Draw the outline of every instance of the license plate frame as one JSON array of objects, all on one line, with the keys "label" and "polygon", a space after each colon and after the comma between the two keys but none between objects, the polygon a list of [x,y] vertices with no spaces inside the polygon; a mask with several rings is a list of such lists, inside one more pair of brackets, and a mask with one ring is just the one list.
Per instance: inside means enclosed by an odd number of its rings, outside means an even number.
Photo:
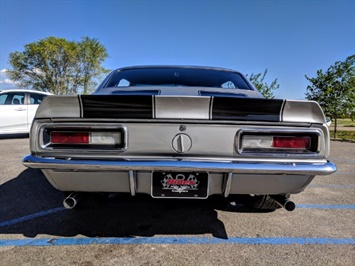
[{"label": "license plate frame", "polygon": [[174,198],[197,199],[205,199],[208,197],[209,187],[209,181],[208,183],[209,175],[207,172],[181,172],[153,171],[151,178],[151,196],[154,198]]}]

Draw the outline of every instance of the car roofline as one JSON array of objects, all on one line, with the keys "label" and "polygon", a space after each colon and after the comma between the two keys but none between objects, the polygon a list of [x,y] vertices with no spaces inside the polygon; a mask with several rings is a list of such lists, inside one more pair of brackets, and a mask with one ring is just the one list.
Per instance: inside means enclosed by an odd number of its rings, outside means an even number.
[{"label": "car roofline", "polygon": [[37,90],[23,89],[3,89],[5,90],[1,90],[0,93],[15,92],[31,92],[43,94],[49,95],[53,95],[52,93],[48,92],[41,91]]},{"label": "car roofline", "polygon": [[212,70],[221,71],[232,72],[236,73],[241,74],[241,73],[235,70],[226,68],[218,67],[205,66],[189,65],[137,65],[133,66],[129,66],[115,69],[115,71],[120,71],[136,69],[144,69],[151,68],[149,69],[160,68],[171,68],[190,69],[197,69]]}]

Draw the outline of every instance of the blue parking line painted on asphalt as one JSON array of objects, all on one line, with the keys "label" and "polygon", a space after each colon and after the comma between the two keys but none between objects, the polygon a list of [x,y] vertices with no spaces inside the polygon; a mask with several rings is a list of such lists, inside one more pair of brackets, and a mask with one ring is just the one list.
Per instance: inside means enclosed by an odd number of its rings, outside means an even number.
[{"label": "blue parking line painted on asphalt", "polygon": [[316,209],[355,209],[355,205],[341,204],[337,205],[325,204],[298,204],[297,203],[296,208]]},{"label": "blue parking line painted on asphalt", "polygon": [[326,188],[343,189],[355,189],[355,185],[344,185],[330,184],[320,185],[314,184],[314,185],[312,184],[307,187],[308,188]]},{"label": "blue parking line painted on asphalt", "polygon": [[0,247],[9,246],[59,246],[82,245],[91,245],[95,244],[106,245],[108,244],[113,245],[123,245],[128,244],[132,245],[143,244],[236,244],[259,245],[355,245],[355,238],[290,238],[286,237],[274,238],[242,238],[234,237],[226,239],[203,237],[138,237],[134,238],[58,238],[16,239],[0,239]]},{"label": "blue parking line painted on asphalt", "polygon": [[41,217],[46,216],[60,211],[67,210],[63,207],[57,207],[59,208],[49,209],[51,210],[44,211],[29,215],[18,218],[3,222],[0,222],[0,227],[8,226],[11,225],[26,221]]}]

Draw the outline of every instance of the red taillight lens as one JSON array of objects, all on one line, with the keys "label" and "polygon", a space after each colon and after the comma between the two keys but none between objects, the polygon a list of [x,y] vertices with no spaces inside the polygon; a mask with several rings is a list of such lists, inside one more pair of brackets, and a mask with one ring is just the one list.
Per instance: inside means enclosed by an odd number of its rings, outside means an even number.
[{"label": "red taillight lens", "polygon": [[308,137],[273,137],[273,145],[271,145],[275,148],[279,148],[296,149],[306,149],[310,147],[310,138]]},{"label": "red taillight lens", "polygon": [[51,132],[50,137],[51,135],[51,143],[54,144],[88,144],[90,140],[90,136],[89,133],[82,132],[78,133],[70,132]]}]

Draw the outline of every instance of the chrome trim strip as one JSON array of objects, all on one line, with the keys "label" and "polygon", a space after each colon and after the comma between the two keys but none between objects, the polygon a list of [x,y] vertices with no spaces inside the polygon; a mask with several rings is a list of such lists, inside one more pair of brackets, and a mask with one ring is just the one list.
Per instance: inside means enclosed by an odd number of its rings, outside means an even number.
[{"label": "chrome trim strip", "polygon": [[228,197],[230,193],[232,181],[233,173],[228,173],[228,177],[227,177],[225,189],[224,193],[224,197]]},{"label": "chrome trim strip", "polygon": [[135,196],[136,194],[136,184],[135,171],[131,170],[129,170],[129,178],[130,192],[132,196]]},{"label": "chrome trim strip", "polygon": [[248,162],[220,162],[198,161],[168,160],[147,160],[123,161],[77,160],[68,160],[38,157],[31,155],[26,155],[22,161],[25,166],[32,168],[60,170],[66,169],[76,171],[94,170],[97,171],[138,171],[142,170],[151,171],[203,171],[219,173],[261,174],[279,174],[302,175],[328,175],[333,173],[337,170],[335,164],[329,161],[314,163],[257,163],[252,161]]}]

